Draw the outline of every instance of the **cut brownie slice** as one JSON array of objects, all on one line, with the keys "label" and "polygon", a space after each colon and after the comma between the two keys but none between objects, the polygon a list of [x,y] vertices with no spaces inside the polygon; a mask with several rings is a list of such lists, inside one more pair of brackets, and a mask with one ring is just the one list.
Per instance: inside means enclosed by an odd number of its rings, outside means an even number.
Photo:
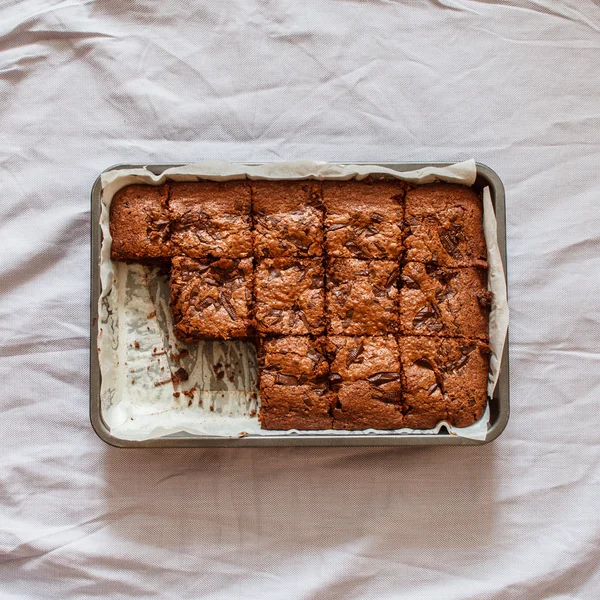
[{"label": "cut brownie slice", "polygon": [[307,337],[290,336],[281,338],[266,340],[261,344],[259,354],[261,406],[259,418],[263,429],[274,429],[278,430],[295,429],[307,430],[330,429],[332,425],[332,418],[330,412],[332,396],[328,389],[327,381],[329,368],[324,353],[325,340],[321,337],[314,340]]},{"label": "cut brownie slice", "polygon": [[483,216],[482,198],[470,188],[462,185],[442,183],[417,186],[406,193],[405,204],[405,220],[407,227],[404,243],[406,249],[405,256],[406,260],[424,263],[434,263],[450,267],[487,266],[487,254],[482,222]]},{"label": "cut brownie slice", "polygon": [[328,340],[328,354],[330,362],[330,384],[335,397],[333,412],[335,429],[358,430],[371,428],[378,429],[397,429],[403,427],[400,365],[398,344],[393,336],[377,337],[368,336],[360,337],[330,336]]},{"label": "cut brownie slice", "polygon": [[427,266],[420,263],[410,262],[403,267],[401,276],[402,286],[400,292],[400,320],[402,333],[417,335],[431,335],[478,338],[484,340],[488,339],[489,306],[491,301],[491,294],[487,289],[486,271],[482,269],[470,268],[455,269],[438,267],[432,264]]},{"label": "cut brownie slice", "polygon": [[325,338],[312,339],[305,336],[285,336],[285,337],[266,339],[261,342],[259,352],[259,364],[262,370],[262,377],[261,382],[267,385],[277,385],[294,386],[308,384],[312,384],[327,388],[329,368],[328,362],[325,356]]},{"label": "cut brownie slice", "polygon": [[173,254],[182,254],[197,258],[215,257],[234,258],[244,258],[252,255],[251,211],[251,193],[249,183],[243,180],[217,182],[209,181],[171,183],[170,188],[169,206],[171,218]]},{"label": "cut brownie slice", "polygon": [[269,430],[287,430],[291,429],[306,430],[323,430],[332,428],[332,418],[330,414],[332,395],[327,389],[309,385],[292,386],[276,385],[269,387],[261,386],[261,407],[259,417],[262,429]]},{"label": "cut brownie slice", "polygon": [[265,259],[257,264],[255,276],[255,317],[256,329],[260,335],[320,335],[324,329],[324,271],[321,259],[300,259],[279,258],[275,259]]},{"label": "cut brownie slice", "polygon": [[400,274],[400,269],[397,263],[390,261],[369,261],[354,259],[334,259],[328,264],[326,301],[328,321],[328,330],[330,334],[358,335],[380,335],[397,332],[398,326],[398,312],[397,308],[398,294],[396,283]]},{"label": "cut brownie slice", "polygon": [[487,401],[487,386],[489,366],[489,347],[481,341],[457,338],[437,338],[417,336],[399,337],[400,352],[402,364],[404,416],[405,426],[416,429],[431,429],[443,420],[458,427],[465,427],[473,424],[483,416]]},{"label": "cut brownie slice", "polygon": [[329,256],[351,258],[396,260],[402,255],[402,239],[403,199],[406,187],[405,183],[391,179],[376,179],[370,178],[362,181],[327,181],[323,183],[323,197],[326,210],[325,222],[327,251]]},{"label": "cut brownie slice", "polygon": [[304,181],[251,181],[253,193],[254,231],[254,252],[256,258],[295,257],[315,257],[323,255],[323,214],[320,187],[320,182],[306,180]]},{"label": "cut brownie slice", "polygon": [[185,257],[174,257],[172,263],[171,286],[171,305],[174,322],[174,332],[177,338],[183,341],[191,342],[203,339],[227,339],[248,337],[252,333],[251,311],[252,259],[220,259],[213,261],[192,259]]},{"label": "cut brownie slice", "polygon": [[168,185],[156,186],[135,184],[124,187],[115,194],[111,202],[110,229],[112,240],[111,256],[115,260],[131,260],[170,257],[172,253],[169,238],[170,233],[169,216],[167,205],[168,197]]}]

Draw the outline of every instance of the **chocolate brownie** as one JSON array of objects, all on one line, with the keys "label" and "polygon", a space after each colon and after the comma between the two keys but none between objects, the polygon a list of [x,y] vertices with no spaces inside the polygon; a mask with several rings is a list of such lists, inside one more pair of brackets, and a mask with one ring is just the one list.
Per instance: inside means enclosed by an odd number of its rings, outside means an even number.
[{"label": "chocolate brownie", "polygon": [[251,181],[253,196],[254,232],[254,254],[257,259],[281,257],[317,257],[322,255],[323,247],[323,213],[320,188],[320,182],[306,180],[302,181]]},{"label": "chocolate brownie", "polygon": [[333,397],[326,387],[321,388],[309,385],[292,386],[276,385],[271,387],[261,387],[261,406],[259,417],[262,429],[271,430],[287,430],[291,429],[306,430],[320,430],[332,428],[332,418],[330,414],[330,408]]},{"label": "chocolate brownie", "polygon": [[328,362],[325,356],[326,351],[325,346],[326,342],[325,338],[312,339],[305,336],[285,336],[285,337],[266,339],[261,342],[259,350],[259,365],[261,369],[261,383],[268,385],[284,385],[291,386],[308,384],[314,384],[327,387],[329,368]]},{"label": "chocolate brownie", "polygon": [[416,186],[405,194],[405,218],[406,228],[404,244],[406,261],[414,261],[424,263],[435,263],[449,267],[487,266],[487,255],[482,223],[483,209],[481,197],[470,188],[462,185],[443,183]]},{"label": "chocolate brownie", "polygon": [[124,187],[115,194],[112,200],[110,213],[110,231],[112,239],[111,257],[115,260],[132,260],[169,257],[173,254],[169,240],[170,232],[169,215],[167,206],[168,198],[168,185],[156,186],[135,184]]},{"label": "chocolate brownie", "polygon": [[329,334],[360,335],[366,334],[377,335],[396,332],[398,328],[398,292],[396,284],[400,274],[400,266],[393,261],[374,260],[370,261],[354,259],[332,259],[328,265],[326,299]]},{"label": "chocolate brownie", "polygon": [[474,423],[482,417],[487,403],[487,385],[489,366],[489,346],[478,340],[459,338],[437,338],[418,336],[399,337],[399,341],[402,366],[402,382],[405,426],[416,429],[431,429],[443,420],[458,427],[465,427]]},{"label": "chocolate brownie", "polygon": [[255,323],[259,335],[320,335],[324,329],[324,271],[321,259],[307,259],[277,258],[275,259],[265,259],[256,265],[254,293],[255,297]]},{"label": "chocolate brownie", "polygon": [[370,178],[362,181],[327,181],[323,183],[323,197],[326,210],[325,222],[327,254],[331,257],[396,260],[402,255],[402,238],[403,200],[406,184],[397,180]]},{"label": "chocolate brownie", "polygon": [[252,331],[251,313],[252,259],[235,259],[199,260],[186,257],[174,257],[172,263],[171,286],[171,306],[174,323],[174,332],[177,338],[183,341],[191,342],[203,339],[227,339],[248,337]]},{"label": "chocolate brownie", "polygon": [[330,362],[330,383],[332,391],[336,396],[333,411],[335,429],[397,429],[403,427],[400,365],[398,344],[393,336],[364,336],[360,337],[330,336],[328,340],[328,355]]},{"label": "chocolate brownie", "polygon": [[402,270],[400,296],[400,320],[402,333],[416,335],[460,336],[478,338],[484,340],[488,339],[489,306],[491,301],[491,294],[487,289],[486,270],[474,268],[453,269],[411,262],[405,265]]},{"label": "chocolate brownie", "polygon": [[328,389],[327,381],[329,368],[324,353],[325,340],[321,338],[313,339],[306,337],[291,336],[266,340],[261,344],[259,352],[261,407],[259,418],[263,429],[274,429],[278,430],[295,429],[307,430],[330,429],[332,425],[332,417],[330,412],[332,396]]},{"label": "chocolate brownie", "polygon": [[170,211],[174,254],[184,254],[191,257],[200,258],[212,257],[241,258],[252,256],[251,209],[251,193],[249,184],[244,180],[214,182],[210,181],[191,182],[179,182],[170,184],[169,207]]}]

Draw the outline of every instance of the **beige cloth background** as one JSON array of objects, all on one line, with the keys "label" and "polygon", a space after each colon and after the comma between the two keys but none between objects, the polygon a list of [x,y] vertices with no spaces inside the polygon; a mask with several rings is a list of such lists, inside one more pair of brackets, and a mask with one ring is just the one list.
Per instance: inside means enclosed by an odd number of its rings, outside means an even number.
[{"label": "beige cloth background", "polygon": [[[0,592],[2,599],[66,598],[353,599],[596,599],[600,589],[599,445],[600,237],[600,6],[597,1],[506,0],[306,1],[153,2],[149,0],[5,0],[0,5]],[[497,442],[480,448],[121,451],[103,445],[88,423],[89,190],[98,172],[113,163],[191,162],[207,158],[254,161],[306,158],[336,161],[459,160],[473,156],[496,169],[507,186],[512,399],[509,428]]]}]

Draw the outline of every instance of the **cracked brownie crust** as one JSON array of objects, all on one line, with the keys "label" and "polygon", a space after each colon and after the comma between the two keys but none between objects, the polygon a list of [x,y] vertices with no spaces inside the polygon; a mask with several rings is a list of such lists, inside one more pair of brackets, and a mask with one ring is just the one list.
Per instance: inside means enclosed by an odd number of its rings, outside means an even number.
[{"label": "cracked brownie crust", "polygon": [[488,345],[478,340],[454,338],[436,338],[416,336],[399,337],[399,342],[402,365],[402,380],[404,412],[404,426],[416,429],[429,429],[435,427],[442,419],[458,427],[466,427],[478,421],[483,415],[487,401],[487,386],[490,350]]},{"label": "cracked brownie crust", "polygon": [[335,395],[333,408],[334,428],[347,430],[372,428],[395,429],[402,427],[402,406],[400,360],[398,345],[394,336],[377,337],[369,336],[352,337],[340,336],[329,336],[327,350],[330,363],[330,386]]},{"label": "cracked brownie crust", "polygon": [[167,205],[168,197],[168,185],[159,186],[141,185],[128,185],[118,191],[113,198],[111,205],[110,226],[110,231],[112,239],[111,256],[113,260],[133,260],[170,257],[172,253],[170,241],[170,223]]},{"label": "cracked brownie crust", "polygon": [[254,237],[254,254],[257,259],[281,257],[320,257],[323,252],[323,212],[321,196],[321,186],[319,182],[308,180],[304,181],[255,181],[251,182],[253,193]]},{"label": "cracked brownie crust", "polygon": [[327,387],[329,367],[325,354],[326,338],[312,339],[308,337],[292,336],[280,337],[261,341],[259,352],[259,363],[262,369],[261,382],[267,385],[302,385],[309,383]]},{"label": "cracked brownie crust", "polygon": [[291,429],[308,430],[317,430],[332,429],[332,420],[330,409],[333,398],[326,388],[320,388],[308,385],[289,387],[277,385],[275,386],[261,388],[261,407],[259,418],[262,428],[268,430],[287,430]]},{"label": "cracked brownie crust", "polygon": [[487,275],[485,270],[472,268],[452,269],[411,262],[403,267],[401,278],[400,305],[401,333],[413,335],[463,336],[488,340],[489,307],[491,302],[491,294],[487,288]]},{"label": "cracked brownie crust", "polygon": [[448,267],[487,267],[487,254],[482,224],[483,210],[481,197],[470,188],[462,185],[442,183],[416,186],[405,194],[405,260],[426,263],[435,263]]},{"label": "cracked brownie crust", "polygon": [[388,430],[399,429],[403,427],[402,405],[378,400],[373,398],[373,388],[366,380],[341,385],[335,397],[332,411],[334,417],[333,428],[340,430],[356,430],[375,429]]},{"label": "cracked brownie crust", "polygon": [[178,339],[188,342],[197,341],[201,339],[222,339],[245,338],[252,334],[251,307],[252,259],[220,259],[213,261],[192,259],[185,257],[173,257],[171,283],[171,306],[174,323],[174,332]]},{"label": "cracked brownie crust", "polygon": [[288,337],[266,340],[261,343],[259,354],[261,404],[260,421],[263,429],[302,429],[307,430],[330,429],[332,425],[331,407],[332,395],[328,388],[328,378],[329,366],[325,356],[325,341],[322,337],[314,340],[307,337]]},{"label": "cracked brownie crust", "polygon": [[350,180],[337,182],[327,181],[323,182],[323,197],[326,211],[325,222],[327,252],[330,257],[394,260],[400,258],[402,251],[402,236],[403,200],[406,187],[404,183],[387,179],[369,179],[361,181]]},{"label": "cracked brownie crust", "polygon": [[252,257],[251,208],[251,195],[249,183],[244,180],[219,182],[205,181],[188,183],[184,182],[171,183],[169,200],[172,234],[171,238],[174,254],[181,254],[197,258],[215,257],[234,258]]},{"label": "cracked brownie crust", "polygon": [[324,271],[321,259],[297,259],[280,258],[276,259],[265,259],[257,264],[255,276],[255,316],[256,328],[260,335],[320,335],[324,329]]},{"label": "cracked brownie crust", "polygon": [[396,332],[398,328],[398,313],[397,306],[398,298],[397,281],[400,275],[399,265],[391,261],[368,261],[353,259],[334,259],[329,262],[327,273],[327,295],[326,300],[329,334],[362,335],[366,334],[377,335]]}]

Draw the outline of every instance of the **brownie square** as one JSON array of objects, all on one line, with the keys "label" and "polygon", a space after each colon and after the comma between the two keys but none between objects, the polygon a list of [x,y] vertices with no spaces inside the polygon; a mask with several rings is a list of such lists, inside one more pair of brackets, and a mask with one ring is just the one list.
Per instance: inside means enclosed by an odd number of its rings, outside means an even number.
[{"label": "brownie square", "polygon": [[269,430],[287,430],[291,429],[306,430],[323,430],[332,428],[332,418],[330,414],[330,408],[333,396],[326,389],[308,385],[290,386],[275,385],[270,387],[261,386],[261,407],[259,417],[262,429]]},{"label": "brownie square", "polygon": [[424,263],[435,263],[449,267],[467,267],[472,266],[487,267],[487,254],[482,222],[483,216],[483,207],[481,197],[470,188],[462,185],[443,183],[416,186],[405,194],[405,220],[407,227],[404,241],[406,261],[414,261]]},{"label": "brownie square", "polygon": [[400,356],[396,339],[392,336],[377,337],[367,336],[356,337],[338,336],[329,336],[328,341],[328,355],[330,362],[330,384],[335,397],[333,408],[334,429],[359,430],[371,428],[378,429],[397,429],[403,427],[400,363]]},{"label": "brownie square", "polygon": [[329,367],[326,355],[326,338],[318,338],[314,339],[304,336],[285,336],[285,337],[266,339],[261,341],[259,349],[259,365],[261,369],[261,382],[268,386],[275,385],[293,386],[311,384],[327,388]]},{"label": "brownie square", "polygon": [[172,253],[169,237],[170,233],[169,216],[167,205],[168,199],[168,185],[156,186],[135,184],[124,187],[115,194],[112,200],[110,212],[110,231],[112,239],[111,256],[113,260],[131,260],[170,257]]},{"label": "brownie square", "polygon": [[256,329],[260,335],[320,335],[324,329],[324,271],[321,259],[303,259],[278,258],[262,260],[256,267],[254,292],[255,298],[255,321]]},{"label": "brownie square", "polygon": [[248,337],[252,332],[251,309],[252,259],[235,259],[199,260],[186,257],[174,257],[172,262],[171,285],[171,306],[174,323],[174,332],[177,338],[188,343],[202,339],[227,339]]},{"label": "brownie square", "polygon": [[251,193],[249,183],[244,180],[214,182],[210,181],[188,182],[178,182],[170,184],[169,206],[171,218],[172,235],[171,240],[175,254],[183,254],[196,258],[242,258],[252,256],[251,209]]},{"label": "brownie square", "polygon": [[295,429],[307,430],[330,429],[332,425],[332,417],[330,412],[332,396],[328,389],[327,381],[329,368],[325,355],[325,340],[321,338],[313,339],[307,337],[288,336],[280,338],[265,340],[261,343],[259,351],[261,406],[259,418],[263,429],[274,429],[278,430]]},{"label": "brownie square", "polygon": [[443,420],[457,427],[465,427],[473,424],[481,418],[486,408],[490,348],[482,341],[458,338],[437,338],[418,336],[399,337],[403,382],[404,422],[406,427],[417,429],[431,429]]},{"label": "brownie square", "polygon": [[391,179],[376,179],[370,178],[362,181],[324,181],[323,186],[323,198],[326,210],[325,219],[326,242],[327,252],[330,257],[396,260],[402,255],[402,239],[403,199],[406,187],[405,183]]},{"label": "brownie square", "polygon": [[257,259],[283,257],[317,257],[323,254],[323,213],[320,186],[320,182],[305,180],[301,181],[251,181],[253,197],[254,231],[254,254]]},{"label": "brownie square", "polygon": [[453,269],[411,262],[403,267],[401,276],[402,286],[400,290],[400,320],[402,333],[414,335],[436,335],[446,337],[469,337],[488,340],[489,307],[491,300],[491,294],[487,288],[486,270],[474,268]]},{"label": "brownie square", "polygon": [[379,335],[396,332],[398,328],[398,312],[397,308],[398,294],[396,283],[400,273],[400,268],[397,263],[390,261],[347,259],[334,259],[328,264],[327,277],[326,302],[328,322],[328,333],[333,334],[356,335]]}]

